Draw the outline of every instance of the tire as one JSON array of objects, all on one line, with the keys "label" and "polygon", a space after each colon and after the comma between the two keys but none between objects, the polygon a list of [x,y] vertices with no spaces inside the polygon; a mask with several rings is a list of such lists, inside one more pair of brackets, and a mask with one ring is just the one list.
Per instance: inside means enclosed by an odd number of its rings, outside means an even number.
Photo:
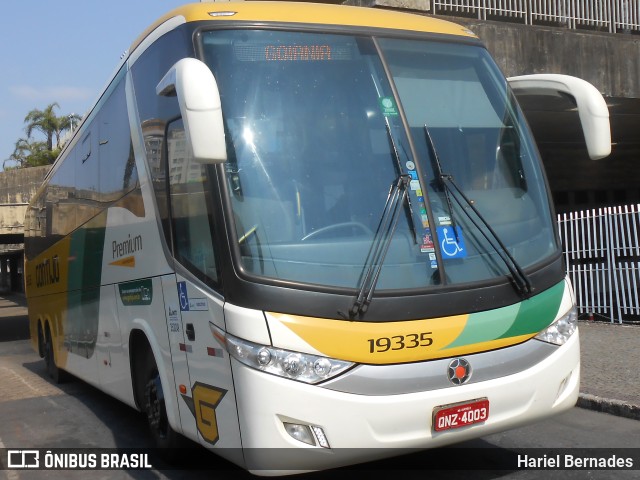
[{"label": "tire", "polygon": [[169,423],[167,413],[163,387],[153,355],[149,352],[143,370],[144,373],[138,377],[140,382],[142,382],[143,396],[142,402],[144,411],[153,441],[156,447],[165,450],[162,455],[165,460],[172,461],[180,457],[177,449],[184,447],[184,437],[174,430]]},{"label": "tire", "polygon": [[47,326],[45,330],[43,352],[44,350],[44,357],[47,373],[54,383],[58,384],[63,383],[66,379],[65,372],[57,366],[55,362],[54,347],[49,327]]}]

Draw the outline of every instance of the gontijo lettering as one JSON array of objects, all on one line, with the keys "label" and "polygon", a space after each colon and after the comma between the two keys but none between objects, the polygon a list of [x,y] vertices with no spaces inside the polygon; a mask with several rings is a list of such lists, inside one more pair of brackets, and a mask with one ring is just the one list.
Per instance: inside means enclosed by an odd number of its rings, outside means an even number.
[{"label": "gontijo lettering", "polygon": [[40,263],[35,266],[36,273],[36,285],[38,288],[60,282],[60,268],[58,255],[54,255],[51,259],[46,258]]}]

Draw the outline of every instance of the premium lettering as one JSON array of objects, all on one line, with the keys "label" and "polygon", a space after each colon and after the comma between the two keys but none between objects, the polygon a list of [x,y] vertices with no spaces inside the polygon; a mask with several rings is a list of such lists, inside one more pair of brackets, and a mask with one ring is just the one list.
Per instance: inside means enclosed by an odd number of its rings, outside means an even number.
[{"label": "premium lettering", "polygon": [[140,235],[132,238],[130,234],[129,234],[127,239],[121,242],[113,241],[112,244],[112,258],[115,259],[122,256],[132,254],[138,251],[142,250],[142,236]]}]

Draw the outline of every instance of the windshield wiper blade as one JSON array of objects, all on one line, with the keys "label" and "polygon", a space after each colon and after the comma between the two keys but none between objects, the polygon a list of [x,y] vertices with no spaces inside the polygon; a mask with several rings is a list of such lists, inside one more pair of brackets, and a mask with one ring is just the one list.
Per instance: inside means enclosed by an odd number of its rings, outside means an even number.
[{"label": "windshield wiper blade", "polygon": [[[424,129],[428,145],[434,158],[439,182],[444,189],[449,209],[454,230],[457,236],[453,215],[452,203],[450,199],[453,198],[467,217],[482,234],[487,241],[502,260],[512,277],[516,290],[522,295],[526,296],[532,293],[533,289],[528,277],[514,257],[510,253],[498,235],[484,217],[478,210],[473,203],[463,192],[454,180],[452,175],[443,173],[442,167],[436,152],[433,140],[426,124]],[[465,205],[471,208],[477,218],[485,228],[481,228],[476,220],[464,207]],[[464,200],[464,205],[460,199]]]},{"label": "windshield wiper blade", "polygon": [[[512,276],[515,286],[519,293],[526,296],[532,293],[532,286],[528,277],[524,271],[515,259],[510,253],[500,238],[483,216],[477,209],[468,197],[462,191],[450,175],[445,175],[445,179],[449,182],[464,201],[465,205],[471,208],[477,217],[489,233],[491,237],[480,227],[472,216],[467,213],[467,217],[471,220],[503,261]],[[457,195],[452,195],[455,201],[462,207],[461,209],[466,212],[460,200]],[[491,241],[493,240],[498,244],[499,248]]]},{"label": "windshield wiper blade", "polygon": [[379,277],[381,273],[383,263],[392,240],[400,215],[400,211],[404,210],[414,243],[417,243],[417,233],[414,221],[410,197],[407,192],[411,181],[411,175],[403,174],[400,157],[397,146],[393,137],[388,119],[385,122],[387,136],[393,157],[395,170],[398,176],[391,185],[375,235],[364,263],[360,281],[360,287],[355,300],[349,311],[349,318],[353,318],[366,312],[371,301]]},{"label": "windshield wiper blade", "polygon": [[398,221],[399,217],[407,198],[407,192],[410,179],[410,175],[400,175],[391,186],[384,206],[382,215],[374,236],[372,243],[364,263],[359,292],[349,311],[349,317],[353,318],[366,312],[371,301],[374,290],[381,272],[384,260],[390,246]]},{"label": "windshield wiper blade", "polygon": [[450,216],[451,224],[455,237],[456,241],[458,241],[458,231],[451,201],[450,191],[445,182],[445,176],[450,176],[443,173],[442,165],[434,144],[433,139],[426,124],[425,123],[424,128],[427,146],[438,175],[437,181],[440,188],[444,193],[447,206]]},{"label": "windshield wiper blade", "polygon": [[[401,161],[397,146],[392,134],[388,118],[386,118],[385,123],[388,139],[393,155],[396,172],[399,177],[403,175]],[[414,221],[413,210],[411,203],[411,199],[409,195],[406,196],[405,211],[407,221],[412,233],[414,244],[417,244],[417,232]],[[410,183],[411,179],[407,182]]]}]

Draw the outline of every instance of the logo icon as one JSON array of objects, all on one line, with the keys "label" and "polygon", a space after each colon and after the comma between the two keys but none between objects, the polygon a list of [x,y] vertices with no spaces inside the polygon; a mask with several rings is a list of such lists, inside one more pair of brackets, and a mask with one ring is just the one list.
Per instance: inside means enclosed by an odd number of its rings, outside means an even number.
[{"label": "logo icon", "polygon": [[463,258],[467,256],[466,250],[462,234],[462,230],[456,226],[455,228],[448,226],[439,226],[437,229],[438,238],[441,239],[441,252],[444,259]]},{"label": "logo icon", "polygon": [[39,468],[39,456],[40,452],[37,450],[8,450],[8,468],[11,469],[36,468]]},{"label": "logo icon", "polygon": [[181,311],[190,311],[189,304],[189,300],[186,283],[185,281],[177,282],[177,285]]},{"label": "logo icon", "polygon": [[463,358],[456,358],[449,363],[447,371],[448,380],[455,385],[461,385],[467,382],[471,376],[472,371],[471,366],[469,362]]}]

